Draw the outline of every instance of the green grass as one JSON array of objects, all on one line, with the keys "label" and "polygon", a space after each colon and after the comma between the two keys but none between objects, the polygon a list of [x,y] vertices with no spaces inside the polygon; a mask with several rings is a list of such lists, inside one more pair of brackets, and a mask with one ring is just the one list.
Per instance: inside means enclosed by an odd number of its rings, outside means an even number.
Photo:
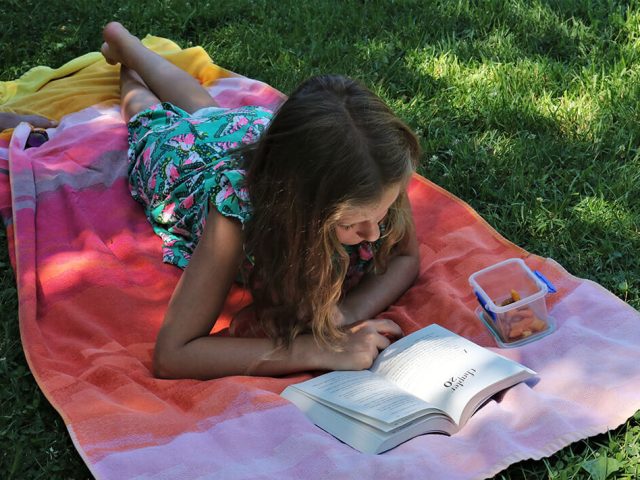
[{"label": "green grass", "polygon": [[[183,46],[203,45],[217,64],[248,76],[261,79],[286,92],[308,76],[318,73],[342,73],[361,79],[375,90],[421,135],[425,152],[420,172],[468,202],[503,235],[535,254],[552,257],[575,275],[595,280],[636,308],[640,308],[640,60],[640,6],[637,2],[537,1],[317,1],[123,1],[118,8],[85,0],[38,2],[26,0],[4,0],[5,11],[12,12],[0,32],[0,80],[11,80],[37,64],[56,66],[100,46],[100,27],[110,19],[119,19],[139,35],[150,33],[171,38]],[[6,237],[0,234],[0,314],[2,318],[0,336],[0,470],[5,478],[84,478],[90,475],[71,443],[60,418],[39,391],[27,367],[20,345],[15,284],[6,254]],[[640,414],[615,431],[567,447],[546,460],[520,462],[496,476],[500,479],[638,478],[640,449]]]}]

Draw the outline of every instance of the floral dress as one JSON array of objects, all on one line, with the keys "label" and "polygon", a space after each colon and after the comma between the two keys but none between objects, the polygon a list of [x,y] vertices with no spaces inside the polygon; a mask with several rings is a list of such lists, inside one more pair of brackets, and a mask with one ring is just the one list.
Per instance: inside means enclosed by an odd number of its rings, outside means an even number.
[{"label": "floral dress", "polygon": [[[186,267],[202,233],[210,205],[214,205],[222,215],[235,218],[243,224],[250,218],[252,211],[245,183],[245,173],[240,156],[229,152],[245,144],[254,143],[266,128],[273,115],[271,111],[257,106],[247,106],[231,109],[215,107],[206,108],[191,114],[169,103],[161,103],[140,112],[131,119],[128,126],[129,185],[133,198],[144,206],[146,215],[156,233],[163,241],[163,261],[182,268]],[[354,246],[345,246],[350,259],[350,264],[345,282],[345,289],[355,285],[370,266],[377,243],[363,242]],[[252,260],[249,254],[246,263],[251,264]]]}]

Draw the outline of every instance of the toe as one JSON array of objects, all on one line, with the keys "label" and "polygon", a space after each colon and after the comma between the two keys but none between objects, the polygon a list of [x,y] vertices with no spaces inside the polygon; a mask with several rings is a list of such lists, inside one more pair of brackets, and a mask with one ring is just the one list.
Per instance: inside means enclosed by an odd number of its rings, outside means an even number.
[{"label": "toe", "polygon": [[108,43],[104,42],[102,45],[100,50],[107,63],[114,65],[118,63],[117,61],[116,61],[112,58]]}]

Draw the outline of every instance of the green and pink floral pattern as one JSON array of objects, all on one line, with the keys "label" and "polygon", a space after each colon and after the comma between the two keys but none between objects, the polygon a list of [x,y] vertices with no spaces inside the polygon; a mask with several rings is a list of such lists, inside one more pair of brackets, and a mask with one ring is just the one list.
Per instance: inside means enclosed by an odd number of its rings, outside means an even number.
[{"label": "green and pink floral pattern", "polygon": [[273,113],[261,107],[251,106],[232,109],[206,108],[192,115],[173,105],[163,102],[139,113],[129,121],[129,180],[132,196],[145,207],[145,212],[155,231],[163,240],[163,261],[182,267],[186,267],[204,227],[210,204],[214,205],[223,215],[236,218],[243,223],[251,216],[248,193],[244,185],[245,173],[240,156],[229,154],[230,150],[255,141],[271,120]]}]

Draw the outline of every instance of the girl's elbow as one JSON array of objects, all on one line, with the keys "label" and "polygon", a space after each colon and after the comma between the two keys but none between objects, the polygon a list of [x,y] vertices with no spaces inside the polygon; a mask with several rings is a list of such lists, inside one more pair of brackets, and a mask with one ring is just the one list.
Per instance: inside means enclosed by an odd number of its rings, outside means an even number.
[{"label": "girl's elbow", "polygon": [[419,275],[420,269],[420,258],[417,252],[415,254],[411,254],[406,256],[406,275],[411,284],[416,280]]},{"label": "girl's elbow", "polygon": [[411,274],[412,276],[412,282],[416,280],[419,275],[420,271],[420,259],[419,255],[415,255],[413,258]]},{"label": "girl's elbow", "polygon": [[159,379],[175,379],[180,377],[175,370],[175,362],[171,357],[173,356],[159,345],[156,345],[153,358],[152,367],[152,372],[153,376]]}]

